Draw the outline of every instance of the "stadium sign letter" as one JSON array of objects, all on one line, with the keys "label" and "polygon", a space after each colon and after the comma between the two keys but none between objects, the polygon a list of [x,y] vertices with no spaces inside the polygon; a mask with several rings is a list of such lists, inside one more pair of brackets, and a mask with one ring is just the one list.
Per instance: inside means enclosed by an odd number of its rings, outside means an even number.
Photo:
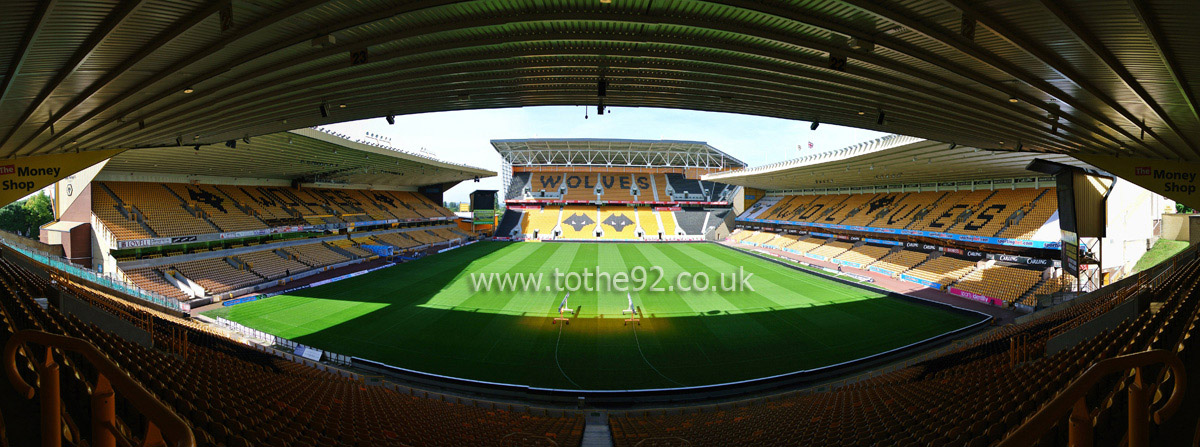
[{"label": "stadium sign letter", "polygon": [[0,206],[14,202],[36,191],[95,164],[121,153],[125,149],[112,149],[114,150],[91,151],[67,154],[59,154],[25,157],[8,160],[8,164],[0,165]]}]

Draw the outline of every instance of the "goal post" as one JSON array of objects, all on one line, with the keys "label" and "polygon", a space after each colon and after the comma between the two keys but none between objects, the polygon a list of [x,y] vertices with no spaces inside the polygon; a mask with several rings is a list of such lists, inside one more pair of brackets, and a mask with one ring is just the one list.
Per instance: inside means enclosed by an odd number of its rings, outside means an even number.
[{"label": "goal post", "polygon": [[632,323],[640,325],[640,315],[639,308],[635,306],[632,300],[631,294],[627,292],[628,307],[620,312],[624,315],[627,314],[630,316],[624,320],[624,324],[628,324]]},{"label": "goal post", "polygon": [[570,320],[565,314],[568,313],[574,314],[576,312],[569,307],[568,301],[569,295],[569,291],[563,298],[558,309],[559,312],[559,316],[553,319],[552,323],[556,323],[560,321],[564,322],[564,324],[569,324]]}]

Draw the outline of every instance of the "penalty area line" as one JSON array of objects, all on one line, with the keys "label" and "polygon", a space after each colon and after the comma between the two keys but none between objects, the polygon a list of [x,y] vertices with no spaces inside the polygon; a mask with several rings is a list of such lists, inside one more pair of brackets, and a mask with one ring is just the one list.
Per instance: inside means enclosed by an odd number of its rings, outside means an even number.
[{"label": "penalty area line", "polygon": [[581,388],[579,384],[572,380],[570,376],[566,374],[561,365],[559,361],[559,345],[560,347],[562,329],[564,325],[559,325],[558,337],[556,341],[555,355],[555,359],[556,365],[560,371],[560,372],[567,380],[578,388]]},{"label": "penalty area line", "polygon": [[660,376],[669,381],[673,383],[682,387],[685,385],[670,378],[666,376],[660,371],[652,364],[648,360],[644,354],[640,345],[640,341],[637,334],[637,324],[635,324],[633,328],[633,332],[638,349],[640,355],[645,363],[655,372]]}]

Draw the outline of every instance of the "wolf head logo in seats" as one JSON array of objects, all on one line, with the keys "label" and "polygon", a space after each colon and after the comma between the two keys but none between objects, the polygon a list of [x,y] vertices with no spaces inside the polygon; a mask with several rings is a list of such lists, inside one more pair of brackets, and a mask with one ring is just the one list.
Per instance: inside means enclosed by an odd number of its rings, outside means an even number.
[{"label": "wolf head logo in seats", "polygon": [[602,222],[619,232],[622,231],[625,227],[633,225],[634,223],[630,218],[623,214],[612,214]]},{"label": "wolf head logo in seats", "polygon": [[584,214],[575,213],[567,217],[562,223],[571,227],[576,231],[583,231],[586,227],[595,223],[593,219]]}]

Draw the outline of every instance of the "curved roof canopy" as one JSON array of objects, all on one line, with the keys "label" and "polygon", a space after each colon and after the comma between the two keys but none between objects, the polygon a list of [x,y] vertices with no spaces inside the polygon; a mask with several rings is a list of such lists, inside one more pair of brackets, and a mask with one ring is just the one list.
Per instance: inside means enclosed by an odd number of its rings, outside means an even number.
[{"label": "curved roof canopy", "polygon": [[1041,159],[1084,168],[1095,169],[1089,165],[1066,155],[984,150],[962,146],[951,148],[950,144],[906,136],[890,135],[878,139],[847,147],[762,166],[703,175],[704,180],[771,190],[792,190],[837,187],[853,187],[950,182],[972,180],[1040,177],[1044,175],[1025,169],[1032,160]]},{"label": "curved roof canopy", "polygon": [[712,110],[841,124],[990,149],[1139,155],[1200,161],[1200,123],[1196,96],[1200,79],[1200,40],[1195,38],[1200,12],[1193,0],[927,0],[757,1],[645,0],[471,1],[299,0],[295,1],[203,0],[178,1],[8,0],[0,26],[0,157],[82,150],[208,144],[302,127],[387,115],[463,109],[572,104]]},{"label": "curved roof canopy", "polygon": [[552,138],[548,139],[508,139],[492,140],[491,143],[504,161],[515,166],[566,165],[595,166],[672,167],[683,168],[730,169],[747,167],[745,163],[713,147],[706,142],[673,140],[590,139],[584,138]]},{"label": "curved roof canopy", "polygon": [[173,174],[201,177],[206,176],[285,180],[342,184],[415,187],[436,184],[445,185],[478,178],[496,176],[493,171],[434,159],[423,155],[380,146],[361,143],[321,130],[305,128],[256,137],[246,141],[238,140],[233,148],[222,145],[205,146],[196,151],[193,146],[150,148],[122,152],[111,159],[102,169],[107,172]]}]

